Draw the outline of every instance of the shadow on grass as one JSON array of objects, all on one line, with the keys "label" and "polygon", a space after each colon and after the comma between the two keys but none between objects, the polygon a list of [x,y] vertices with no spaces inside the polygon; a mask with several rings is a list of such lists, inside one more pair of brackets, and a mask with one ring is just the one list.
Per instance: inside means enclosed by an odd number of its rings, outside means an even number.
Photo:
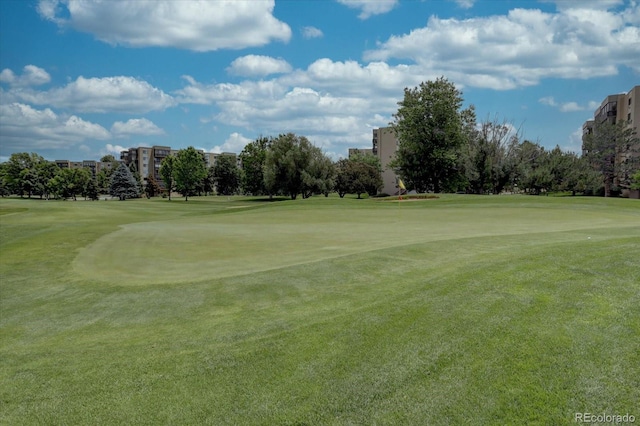
[{"label": "shadow on grass", "polygon": [[255,202],[259,203],[268,202],[266,203],[273,202],[277,202],[290,200],[290,197],[281,196],[273,197],[271,198],[267,196],[267,197],[244,199],[241,201],[246,202]]}]

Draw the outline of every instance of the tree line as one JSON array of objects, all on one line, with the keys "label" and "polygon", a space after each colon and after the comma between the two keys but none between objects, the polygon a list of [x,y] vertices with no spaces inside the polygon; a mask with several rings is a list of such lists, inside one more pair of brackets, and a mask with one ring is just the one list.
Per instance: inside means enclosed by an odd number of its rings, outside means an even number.
[{"label": "tree line", "polygon": [[[509,123],[493,118],[478,122],[474,106],[462,109],[462,93],[443,76],[435,81],[424,82],[412,89],[406,88],[391,126],[398,140],[398,148],[390,166],[404,182],[407,189],[419,192],[501,193],[507,191],[537,194],[559,191],[610,196],[623,188],[640,189],[640,144],[635,131],[622,122],[595,124],[593,132],[585,137],[583,156],[563,151],[557,146],[549,151],[538,143],[522,139]],[[189,196],[207,194],[229,195],[284,196],[294,199],[337,192],[341,198],[349,194],[376,196],[382,187],[382,166],[377,156],[362,152],[334,162],[304,136],[288,133],[273,137],[260,137],[246,145],[239,156],[242,167],[238,166],[235,156],[220,155],[213,166],[207,168],[204,156],[192,146],[164,158],[159,169],[159,183],[151,172],[144,183],[134,163],[126,167],[109,154],[100,160],[110,165],[94,175],[87,169],[61,168],[35,153],[14,153],[7,162],[0,164],[0,196],[14,194],[30,197],[75,199],[78,195],[97,200],[100,194],[109,194],[122,200],[142,196],[153,197],[159,195],[171,197],[172,192],[179,192],[187,201]]]},{"label": "tree line", "polygon": [[403,99],[391,125],[398,139],[398,149],[391,166],[404,181],[407,187],[422,192],[431,191],[435,192],[500,193],[506,190],[537,194],[553,191],[569,191],[575,193],[612,195],[624,188],[636,189],[640,184],[640,144],[634,129],[628,127],[625,122],[610,123],[595,123],[593,131],[584,138],[584,156],[562,151],[558,146],[548,151],[538,143],[521,139],[519,133],[510,125],[495,118],[477,122],[474,106],[462,110],[463,94],[453,84],[443,77],[433,81],[423,82],[418,87],[405,89]]},{"label": "tree line", "polygon": [[295,199],[299,196],[307,198],[313,195],[328,195],[336,190],[341,197],[348,193],[357,194],[358,198],[363,194],[375,195],[382,186],[380,161],[373,155],[357,154],[350,158],[335,162],[305,137],[290,133],[272,137],[260,137],[246,145],[239,155],[241,167],[236,162],[235,156],[225,155],[218,156],[216,163],[207,170],[204,166],[204,160],[200,153],[192,147],[180,151],[174,156],[168,156],[163,159],[159,171],[165,188],[169,194],[173,191],[177,191],[187,199],[191,195],[207,194],[214,191],[219,195],[228,195],[241,194],[259,196],[285,196]]},{"label": "tree line", "polygon": [[274,137],[261,137],[246,145],[239,156],[243,167],[238,166],[235,156],[220,155],[213,166],[207,168],[204,156],[193,147],[180,150],[174,155],[169,155],[162,160],[159,170],[160,182],[150,172],[144,183],[133,162],[128,166],[109,155],[101,158],[101,163],[110,164],[94,176],[88,168],[61,168],[36,153],[13,153],[7,162],[0,164],[0,194],[4,196],[14,194],[24,197],[67,199],[82,196],[86,199],[97,200],[101,194],[108,194],[121,200],[143,196],[152,197],[160,195],[166,196],[170,201],[172,192],[179,192],[187,201],[189,196],[210,194],[227,195],[240,194],[270,196],[285,196],[295,199],[299,196],[307,198],[313,195],[328,195],[335,190],[342,198],[346,193],[376,195],[382,185],[380,161],[375,156],[357,153],[349,159],[343,159],[335,162],[303,136],[288,133]]}]

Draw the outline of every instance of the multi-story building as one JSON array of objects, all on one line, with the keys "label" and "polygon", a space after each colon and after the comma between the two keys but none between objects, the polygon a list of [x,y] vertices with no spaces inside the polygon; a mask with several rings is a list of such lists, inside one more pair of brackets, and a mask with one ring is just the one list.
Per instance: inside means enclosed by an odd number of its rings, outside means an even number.
[{"label": "multi-story building", "polygon": [[383,186],[379,193],[394,195],[398,194],[398,177],[389,165],[395,156],[395,153],[398,147],[398,142],[395,133],[391,127],[373,129],[372,145],[372,149],[349,148],[348,152],[349,158],[357,154],[370,154],[375,156],[379,159],[382,169],[382,174]]},{"label": "multi-story building", "polygon": [[102,170],[107,169],[111,169],[113,163],[109,162],[103,162],[91,160],[76,161],[62,160],[54,160],[55,164],[60,168],[64,168],[77,169],[85,168],[89,169],[93,177],[96,177],[98,173]]},{"label": "multi-story building", "polygon": [[[592,134],[597,125],[601,125],[605,123],[613,125],[620,122],[624,122],[626,127],[634,129],[638,133],[640,120],[640,86],[636,86],[626,93],[616,94],[607,96],[602,102],[600,106],[596,109],[592,120],[587,120],[583,125],[583,144],[587,135]],[[640,163],[640,142],[636,141],[634,145],[621,147],[616,153],[614,161],[616,165],[615,169],[619,171],[614,179],[613,184],[622,188],[624,195],[632,195],[637,196],[637,194],[631,194],[628,188],[625,187],[630,178],[629,174],[631,171],[631,167],[622,167],[622,165]],[[584,143],[583,145],[583,154],[586,153]]]},{"label": "multi-story building", "polygon": [[[163,181],[159,172],[162,160],[169,155],[177,155],[179,151],[167,146],[154,146],[150,147],[144,147],[130,148],[127,150],[121,151],[120,160],[129,166],[134,163],[143,181],[146,181],[151,174],[159,185],[163,187]],[[202,150],[197,150],[203,157],[207,168],[215,166],[218,158],[224,155],[231,156],[235,158],[238,167],[242,166],[240,157],[235,154],[230,152],[216,153],[209,153]]]},{"label": "multi-story building", "polygon": [[384,127],[386,128],[373,129],[372,149],[372,153],[377,156],[380,161],[382,168],[383,187],[380,192],[392,195],[398,194],[398,177],[389,165],[394,158],[398,147],[398,140],[395,133],[391,127]]},{"label": "multi-story building", "polygon": [[166,157],[172,154],[171,148],[167,146],[153,146],[151,147],[144,147],[130,148],[127,150],[121,152],[120,159],[129,166],[134,164],[143,181],[146,181],[151,174],[157,182],[161,182],[159,171],[162,160]]}]

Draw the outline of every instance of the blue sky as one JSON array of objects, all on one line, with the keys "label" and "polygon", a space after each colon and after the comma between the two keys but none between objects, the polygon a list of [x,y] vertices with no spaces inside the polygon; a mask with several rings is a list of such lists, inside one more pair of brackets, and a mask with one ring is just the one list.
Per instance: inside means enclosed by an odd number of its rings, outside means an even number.
[{"label": "blue sky", "polygon": [[581,125],[608,94],[625,92],[640,83],[640,4],[634,0],[526,0],[389,0],[187,1],[1,0],[0,5],[0,162],[15,152],[36,152],[48,159],[96,159],[132,146],[168,145],[174,148],[193,146],[210,152],[238,152],[255,137],[291,132],[305,136],[335,159],[346,155],[348,147],[370,148],[372,129],[388,125],[405,88],[443,76],[461,88],[466,105],[474,104],[479,120],[492,119],[509,122],[522,136],[552,149],[556,144],[567,150],[579,151]]}]

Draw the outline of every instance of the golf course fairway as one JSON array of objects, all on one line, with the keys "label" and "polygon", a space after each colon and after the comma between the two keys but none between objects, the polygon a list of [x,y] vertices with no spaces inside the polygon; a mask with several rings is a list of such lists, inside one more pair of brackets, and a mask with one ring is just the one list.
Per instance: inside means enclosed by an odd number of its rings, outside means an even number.
[{"label": "golf course fairway", "polygon": [[271,201],[248,197],[196,197],[184,200],[68,201],[0,199],[0,424],[210,424],[214,425],[333,424],[573,424],[578,413],[640,416],[640,201],[586,197],[487,196],[443,195],[436,199],[409,201],[328,197]]}]

